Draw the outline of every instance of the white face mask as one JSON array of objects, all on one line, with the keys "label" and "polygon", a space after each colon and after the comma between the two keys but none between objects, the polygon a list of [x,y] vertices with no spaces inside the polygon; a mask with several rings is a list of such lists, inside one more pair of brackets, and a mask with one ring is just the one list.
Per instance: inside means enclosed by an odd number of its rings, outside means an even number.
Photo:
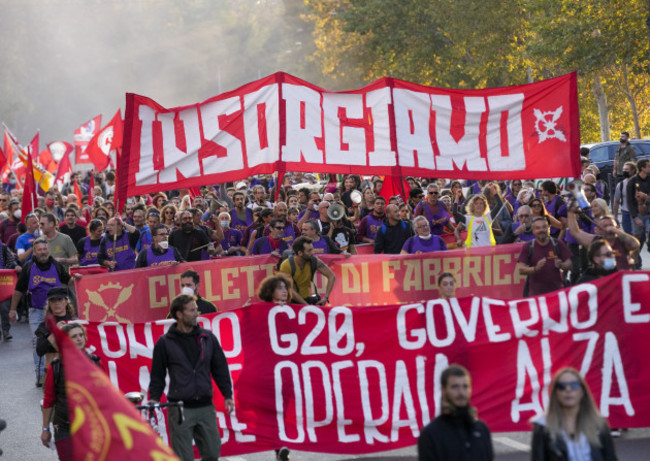
[{"label": "white face mask", "polygon": [[192,296],[195,294],[193,289],[189,287],[183,287],[181,291],[181,294],[184,294]]},{"label": "white face mask", "polygon": [[225,220],[224,221],[220,221],[220,224],[222,228],[228,228],[229,226],[229,221]]},{"label": "white face mask", "polygon": [[14,218],[19,219],[21,219],[22,213],[23,212],[19,209],[16,209],[13,214]]},{"label": "white face mask", "polygon": [[160,242],[159,241],[159,245],[162,249],[167,250],[169,246],[169,245],[168,241],[164,240]]},{"label": "white face mask", "polygon": [[427,240],[431,239],[432,235],[433,234],[429,234],[425,236],[421,235],[418,236],[418,237],[423,240]]}]

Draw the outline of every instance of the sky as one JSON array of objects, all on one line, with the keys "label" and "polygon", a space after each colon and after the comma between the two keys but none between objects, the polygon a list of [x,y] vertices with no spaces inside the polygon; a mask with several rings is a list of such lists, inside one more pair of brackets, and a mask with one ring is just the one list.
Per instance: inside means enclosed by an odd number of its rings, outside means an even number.
[{"label": "sky", "polygon": [[149,97],[167,108],[196,103],[264,76],[282,70],[318,84],[324,84],[319,71],[308,58],[314,47],[309,25],[300,18],[301,0],[0,0],[0,120],[6,124],[25,146],[40,129],[41,149],[51,141],[72,141],[73,132],[78,126],[100,113],[103,127],[120,108],[124,116],[125,94],[131,92]]}]

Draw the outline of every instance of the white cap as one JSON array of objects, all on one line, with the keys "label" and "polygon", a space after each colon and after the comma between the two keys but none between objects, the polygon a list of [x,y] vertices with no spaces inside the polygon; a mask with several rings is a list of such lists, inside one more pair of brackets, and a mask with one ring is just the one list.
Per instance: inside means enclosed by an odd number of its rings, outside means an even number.
[{"label": "white cap", "polygon": [[236,184],[236,190],[243,189],[241,188],[245,189],[248,188],[248,185],[244,182],[242,181]]}]

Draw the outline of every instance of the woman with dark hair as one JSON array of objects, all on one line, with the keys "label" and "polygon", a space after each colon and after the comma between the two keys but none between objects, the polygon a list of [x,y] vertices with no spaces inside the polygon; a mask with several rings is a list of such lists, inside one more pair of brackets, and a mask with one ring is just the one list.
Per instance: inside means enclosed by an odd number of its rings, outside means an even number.
[{"label": "woman with dark hair", "polygon": [[439,290],[439,297],[445,299],[450,299],[456,297],[456,280],[453,274],[446,272],[442,272],[439,276],[437,281]]},{"label": "woman with dark hair", "polygon": [[533,198],[529,205],[532,211],[532,219],[539,217],[545,217],[549,225],[557,229],[563,229],[562,223],[552,215],[547,212],[546,208],[542,199],[538,198]]},{"label": "woman with dark hair", "polygon": [[273,302],[279,304],[285,304],[292,301],[291,300],[293,296],[292,283],[288,276],[279,271],[276,275],[265,278],[259,285],[257,295],[260,300],[268,302]]},{"label": "woman with dark hair", "polygon": [[455,180],[450,183],[450,188],[452,195],[452,201],[454,205],[459,208],[462,208],[466,200],[465,196],[463,194],[463,187],[461,181]]},{"label": "woman with dark hair", "polygon": [[[257,295],[260,300],[267,302],[271,302],[284,305],[290,302],[293,296],[292,286],[292,282],[288,275],[282,272],[278,272],[276,275],[267,277],[261,282],[258,288]],[[278,460],[284,461],[289,460],[290,451],[287,447],[283,447],[275,450],[276,458]]]},{"label": "woman with dark hair", "polygon": [[550,397],[546,413],[533,419],[532,461],[580,461],[584,460],[613,461],[617,459],[608,425],[599,413],[587,384],[577,370],[567,367],[558,371],[552,380]]},{"label": "woman with dark hair", "polygon": [[91,215],[92,219],[98,219],[107,222],[108,220],[111,216],[108,210],[102,206],[97,206],[99,207],[94,208]]},{"label": "woman with dark hair", "polygon": [[[74,306],[70,302],[68,289],[65,287],[54,287],[49,290],[47,294],[47,304],[45,308],[45,316],[49,315],[53,315],[59,329],[70,320],[77,318]],[[47,326],[45,320],[39,324],[34,334],[36,338],[36,353],[41,357],[45,356],[45,369],[54,357],[58,356],[58,351],[54,337]]]},{"label": "woman with dark hair", "polygon": [[341,189],[342,194],[341,199],[346,208],[351,208],[353,203],[350,196],[353,190],[359,190],[361,182],[360,176],[356,175],[347,175],[343,181],[343,186]]},{"label": "woman with dark hair", "polygon": [[[59,460],[74,460],[70,430],[70,420],[66,393],[65,378],[62,361],[56,357],[49,368],[44,387],[44,393],[42,407],[42,429],[40,437],[43,445],[49,448],[52,437],[50,423],[53,423],[55,444]],[[85,327],[78,323],[68,323],[60,328],[75,345],[79,350],[83,351],[94,364],[99,366],[99,357],[89,354],[85,350],[87,340]],[[81,363],[76,366],[87,366]]]},{"label": "woman with dark hair", "polygon": [[78,241],[76,247],[80,257],[80,266],[86,266],[98,264],[98,261],[97,257],[99,249],[99,245],[104,231],[104,223],[98,219],[93,219],[87,227],[88,232],[88,236],[84,237]]},{"label": "woman with dark hair", "polygon": [[609,243],[603,238],[598,237],[593,239],[588,248],[587,254],[589,265],[579,279],[577,280],[577,284],[590,282],[599,278],[614,274],[617,270],[617,262],[613,251]]}]

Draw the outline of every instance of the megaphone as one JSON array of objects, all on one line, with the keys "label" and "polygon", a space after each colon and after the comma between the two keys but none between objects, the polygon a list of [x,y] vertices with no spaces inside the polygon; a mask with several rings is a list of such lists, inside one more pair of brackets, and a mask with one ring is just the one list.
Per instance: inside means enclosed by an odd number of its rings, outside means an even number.
[{"label": "megaphone", "polygon": [[350,194],[350,198],[352,202],[358,205],[362,202],[362,193],[357,190],[353,190]]},{"label": "megaphone", "polygon": [[332,203],[328,208],[327,214],[330,220],[335,221],[337,221],[343,218],[345,214],[345,210],[344,206],[338,203]]},{"label": "megaphone", "polygon": [[584,193],[582,188],[583,184],[583,181],[579,179],[575,179],[568,184],[568,190],[570,191],[577,202],[579,207],[583,210],[590,208],[590,205]]}]

